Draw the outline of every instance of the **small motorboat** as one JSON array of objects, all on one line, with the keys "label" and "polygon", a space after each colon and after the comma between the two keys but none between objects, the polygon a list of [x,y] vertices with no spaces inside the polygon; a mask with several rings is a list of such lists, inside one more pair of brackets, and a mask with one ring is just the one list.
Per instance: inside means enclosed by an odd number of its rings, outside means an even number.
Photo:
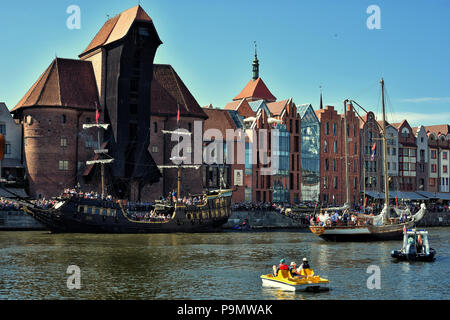
[{"label": "small motorboat", "polygon": [[261,275],[262,282],[263,286],[280,288],[285,290],[294,291],[316,292],[323,291],[329,291],[329,280],[322,278],[319,276],[314,275],[314,271],[311,269],[304,269],[305,272],[303,276],[292,276],[290,270],[279,270],[277,276],[275,276],[272,274]]},{"label": "small motorboat", "polygon": [[422,230],[411,229],[409,230],[404,230],[403,247],[399,250],[393,250],[390,255],[397,260],[412,261],[424,261],[428,262],[433,261],[436,251],[432,248],[430,246],[428,238],[428,231]]}]

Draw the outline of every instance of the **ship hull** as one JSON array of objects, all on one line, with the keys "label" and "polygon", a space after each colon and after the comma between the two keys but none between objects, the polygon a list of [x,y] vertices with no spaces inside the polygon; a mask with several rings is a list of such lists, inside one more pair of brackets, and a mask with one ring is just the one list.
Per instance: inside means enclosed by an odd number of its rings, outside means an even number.
[{"label": "ship hull", "polygon": [[382,241],[393,240],[401,240],[403,236],[403,227],[409,228],[413,225],[412,221],[408,223],[379,226],[338,226],[332,227],[314,226],[310,226],[310,229],[314,234],[327,241],[344,242]]},{"label": "ship hull", "polygon": [[47,210],[25,206],[23,210],[32,216],[54,233],[95,233],[128,234],[189,232],[216,232],[221,230],[221,226],[226,223],[231,215],[231,197],[224,193],[214,196],[208,197],[208,201],[203,205],[197,207],[180,205],[175,206],[172,214],[168,219],[148,221],[139,221],[131,219],[123,207],[110,202],[81,199],[70,199],[62,200],[53,209]]}]

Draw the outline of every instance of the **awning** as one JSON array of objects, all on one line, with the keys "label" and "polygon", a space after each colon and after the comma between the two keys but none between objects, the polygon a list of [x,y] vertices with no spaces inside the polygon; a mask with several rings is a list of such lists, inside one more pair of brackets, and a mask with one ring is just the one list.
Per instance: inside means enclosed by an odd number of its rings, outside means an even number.
[{"label": "awning", "polygon": [[[409,192],[393,191],[389,191],[389,198],[392,199],[399,198],[397,199],[414,200],[427,200],[428,198],[415,192]],[[384,192],[372,191],[366,191],[366,195],[367,195],[375,199],[384,199],[385,195]]]},{"label": "awning", "polygon": [[416,191],[416,193],[417,193],[428,198],[429,199],[439,199],[439,197],[438,193],[425,191]]},{"label": "awning", "polygon": [[4,168],[25,168],[19,159],[9,158],[3,158],[5,159],[1,160],[1,167]]},{"label": "awning", "polygon": [[16,188],[0,188],[0,197],[9,198],[17,198],[17,196],[21,197],[22,198],[28,198],[28,196],[25,191],[24,189]]},{"label": "awning", "polygon": [[445,200],[450,200],[450,193],[437,193],[438,197],[438,199]]},{"label": "awning", "polygon": [[390,190],[390,198],[394,198],[410,200],[427,200],[428,198],[419,194],[415,192],[409,192],[393,191],[391,192]]}]

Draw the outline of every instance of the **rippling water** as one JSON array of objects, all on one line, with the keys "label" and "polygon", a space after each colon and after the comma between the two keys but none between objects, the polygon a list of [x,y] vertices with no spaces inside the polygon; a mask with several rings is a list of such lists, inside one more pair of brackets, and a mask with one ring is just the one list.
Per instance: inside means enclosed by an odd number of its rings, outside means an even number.
[{"label": "rippling water", "polygon": [[[450,299],[450,281],[448,275],[450,260],[449,228],[429,228],[430,243],[437,251],[437,260],[432,263],[393,263],[389,252],[402,246],[400,241],[361,243],[334,243],[326,242],[308,232],[228,232],[209,234],[102,235],[78,234],[49,234],[45,232],[0,232],[0,299],[245,299]],[[272,264],[277,264],[282,257],[300,264],[302,257],[307,257],[316,273],[330,280],[332,291],[320,293],[294,293],[262,287],[259,275],[271,272]],[[81,267],[81,289],[68,290],[66,284],[69,275],[65,273],[69,264]],[[366,285],[369,275],[366,271],[370,265],[378,265],[381,271],[381,289],[369,290]]]}]

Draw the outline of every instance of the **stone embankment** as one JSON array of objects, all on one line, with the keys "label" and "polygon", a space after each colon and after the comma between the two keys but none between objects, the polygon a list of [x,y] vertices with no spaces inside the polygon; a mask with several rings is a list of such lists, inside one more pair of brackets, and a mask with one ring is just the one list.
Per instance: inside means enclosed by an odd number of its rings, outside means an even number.
[{"label": "stone embankment", "polygon": [[[309,224],[306,219],[302,219],[293,217],[289,217],[276,211],[268,210],[257,210],[253,211],[234,211],[228,222],[222,227],[225,229],[231,229],[237,225],[241,225],[245,220],[252,229],[277,229],[300,228],[307,228]],[[450,212],[444,211],[440,212],[428,211],[418,225],[420,227],[450,226]]]}]

